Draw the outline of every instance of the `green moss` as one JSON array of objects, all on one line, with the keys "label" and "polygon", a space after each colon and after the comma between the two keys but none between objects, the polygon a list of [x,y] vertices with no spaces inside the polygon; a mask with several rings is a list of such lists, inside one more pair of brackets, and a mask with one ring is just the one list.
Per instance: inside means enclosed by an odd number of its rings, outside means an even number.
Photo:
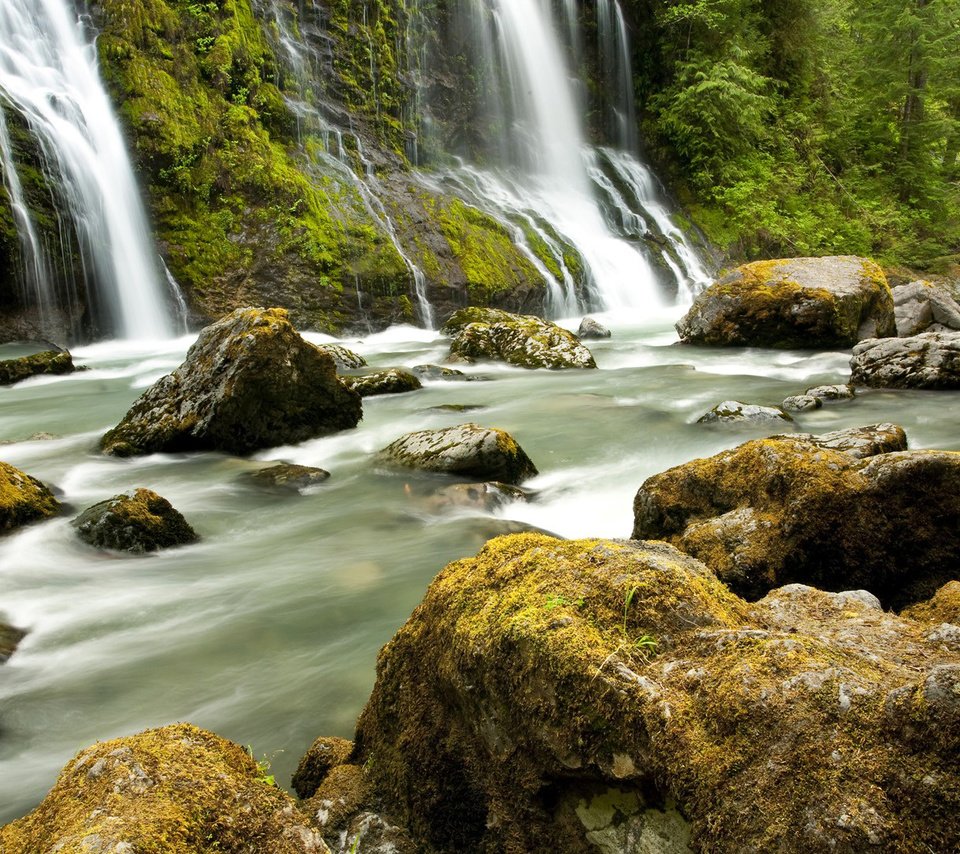
[{"label": "green moss", "polygon": [[38,480],[8,464],[0,462],[0,534],[28,523],[52,516],[59,512],[60,504],[54,497],[51,491]]}]

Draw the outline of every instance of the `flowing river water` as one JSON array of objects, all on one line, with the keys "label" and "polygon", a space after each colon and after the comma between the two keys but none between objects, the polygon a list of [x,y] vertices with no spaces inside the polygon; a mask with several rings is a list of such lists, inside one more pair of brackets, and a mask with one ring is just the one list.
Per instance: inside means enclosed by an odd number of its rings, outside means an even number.
[{"label": "flowing river water", "polygon": [[[63,763],[92,742],[175,721],[191,721],[247,746],[271,762],[278,781],[285,785],[301,754],[318,734],[349,736],[373,684],[377,651],[404,622],[434,576],[448,561],[473,554],[493,535],[531,525],[565,537],[627,537],[632,527],[632,495],[648,475],[780,429],[699,425],[696,418],[725,398],[772,405],[813,385],[845,381],[847,352],[782,352],[678,347],[672,324],[682,310],[672,307],[641,319],[600,314],[615,336],[590,344],[601,370],[550,372],[483,364],[466,369],[486,382],[430,382],[419,392],[367,399],[358,429],[242,459],[213,453],[151,456],[127,461],[98,455],[96,442],[144,388],[181,362],[191,338],[155,345],[107,343],[78,348],[74,357],[86,370],[67,377],[37,378],[0,391],[0,458],[58,487],[69,509],[61,516],[0,539],[0,618],[30,631],[17,652],[0,670],[0,823],[19,817],[41,801]],[[534,499],[489,512],[448,508],[430,498],[445,479],[381,471],[370,461],[374,452],[407,431],[471,421],[511,431],[542,472],[528,484]],[[88,505],[138,485],[155,489],[181,510],[203,538],[199,544],[147,557],[100,553],[75,539],[69,520]],[[912,447],[959,449],[960,394],[871,390],[846,403],[799,415],[789,429],[816,432],[890,420],[905,426]],[[360,340],[343,340],[375,366],[438,364],[447,354],[447,341],[435,332],[400,326]],[[274,459],[327,468],[333,476],[307,494],[278,495],[261,491],[243,478]],[[481,407],[468,413],[436,409],[446,403]],[[7,344],[0,359],[19,354]],[[41,430],[56,437],[30,440]]]}]

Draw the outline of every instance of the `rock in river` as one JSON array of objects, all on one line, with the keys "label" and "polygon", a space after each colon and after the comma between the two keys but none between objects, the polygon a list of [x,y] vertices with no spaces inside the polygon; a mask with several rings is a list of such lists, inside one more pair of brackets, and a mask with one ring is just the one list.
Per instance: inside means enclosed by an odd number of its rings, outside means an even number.
[{"label": "rock in river", "polygon": [[397,367],[387,370],[361,376],[347,376],[341,377],[341,382],[349,388],[355,391],[362,397],[402,393],[422,389],[422,382],[411,372]]},{"label": "rock in river", "polygon": [[699,419],[697,423],[763,423],[792,422],[792,418],[780,408],[743,403],[738,401],[729,400],[720,403]]},{"label": "rock in river", "polygon": [[198,450],[218,450],[245,455],[262,448],[298,442],[355,426],[362,416],[361,397],[338,381],[333,357],[300,337],[290,324],[285,309],[239,309],[203,330],[181,366],[148,389],[133,405],[121,422],[104,436],[101,444],[104,452],[118,456]]},{"label": "rock in river", "polygon": [[907,388],[939,390],[960,389],[960,332],[927,332],[912,337],[873,339],[863,341],[854,348],[851,363],[851,383],[878,388]]},{"label": "rock in river", "polygon": [[0,533],[12,530],[25,524],[55,515],[60,510],[60,505],[50,490],[38,480],[9,464],[0,462]]},{"label": "rock in river", "polygon": [[198,539],[194,530],[179,512],[168,501],[151,490],[140,488],[91,506],[72,522],[82,540],[97,548],[140,553],[191,543]]},{"label": "rock in river", "polygon": [[56,351],[47,351],[15,359],[0,361],[0,385],[11,385],[31,377],[41,375],[59,375],[71,373],[75,370],[70,352],[62,350]]}]

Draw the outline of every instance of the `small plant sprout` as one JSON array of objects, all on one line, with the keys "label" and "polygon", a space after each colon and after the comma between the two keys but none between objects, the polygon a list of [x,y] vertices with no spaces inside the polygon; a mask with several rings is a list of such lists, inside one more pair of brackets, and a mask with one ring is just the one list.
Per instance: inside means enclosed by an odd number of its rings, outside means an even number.
[{"label": "small plant sprout", "polygon": [[567,606],[576,607],[580,607],[584,604],[584,600],[582,596],[571,601],[562,595],[547,595],[544,607],[548,610],[553,610],[559,607]]},{"label": "small plant sprout", "polygon": [[259,760],[256,759],[253,751],[252,745],[247,745],[247,752],[251,759],[255,761],[257,767],[258,773],[256,781],[268,786],[276,786],[275,776],[269,773],[271,768],[270,760],[265,756]]},{"label": "small plant sprout", "polygon": [[628,618],[629,610],[639,589],[639,585],[634,585],[625,593],[622,620],[620,627],[622,639],[618,646],[607,656],[598,668],[593,679],[599,676],[605,666],[622,651],[628,649],[634,649],[647,663],[656,653],[658,643],[654,635],[644,634],[635,638],[631,638],[628,626]]}]

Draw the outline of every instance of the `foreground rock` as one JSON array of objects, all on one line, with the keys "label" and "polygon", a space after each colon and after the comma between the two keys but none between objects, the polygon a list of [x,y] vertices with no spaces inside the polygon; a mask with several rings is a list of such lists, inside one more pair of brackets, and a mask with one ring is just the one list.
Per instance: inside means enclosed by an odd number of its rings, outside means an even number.
[{"label": "foreground rock", "polygon": [[420,431],[402,436],[378,453],[377,461],[383,464],[462,476],[484,481],[501,481],[508,484],[516,484],[539,473],[525,452],[507,432],[494,428],[487,428],[471,423],[448,428]]},{"label": "foreground rock", "polygon": [[342,377],[341,382],[347,387],[355,391],[362,397],[402,393],[422,389],[422,382],[412,373],[403,369],[394,368],[368,375]]},{"label": "foreground rock", "polygon": [[869,593],[825,593],[799,585],[777,590],[753,607],[735,596],[701,563],[663,543],[565,541],[527,533],[491,541],[475,558],[450,564],[432,583],[422,604],[379,656],[377,685],[359,721],[351,785],[329,776],[319,787],[334,805],[363,784],[411,831],[419,851],[614,852],[778,852],[797,854],[875,850],[918,852],[957,850],[960,845],[960,655],[926,639],[923,625],[883,613]]},{"label": "foreground rock", "polygon": [[570,332],[552,323],[533,316],[511,314],[502,310],[479,308],[467,308],[457,312],[447,321],[442,330],[445,334],[453,336],[450,353],[452,357],[471,362],[481,359],[492,359],[527,368],[548,368],[552,369],[573,368],[597,368],[591,352]]},{"label": "foreground rock", "polygon": [[15,651],[19,643],[27,633],[20,629],[0,621],[0,664],[5,663]]},{"label": "foreground rock", "polygon": [[835,256],[756,262],[739,267],[705,290],[676,327],[682,341],[690,344],[784,348],[848,348],[862,339],[895,335],[896,330],[892,295],[882,270],[871,260],[849,256]]},{"label": "foreground rock", "polygon": [[71,522],[82,540],[96,548],[141,553],[192,543],[198,539],[197,534],[181,514],[165,499],[151,490],[140,488],[91,506]]},{"label": "foreground rock", "polygon": [[944,289],[925,281],[919,280],[892,288],[895,310],[897,333],[900,337],[910,337],[924,332],[960,330],[960,306],[952,296]]},{"label": "foreground rock", "polygon": [[733,400],[728,400],[719,404],[707,413],[698,419],[698,423],[750,423],[765,424],[781,422],[792,422],[792,418],[780,408],[769,407],[753,404],[748,404]]},{"label": "foreground rock", "polygon": [[0,462],[0,533],[12,530],[28,523],[52,516],[59,512],[60,505],[50,490],[38,480],[9,464]]},{"label": "foreground rock", "polygon": [[851,383],[880,388],[907,388],[939,390],[960,389],[960,332],[929,332],[907,338],[888,338],[863,341],[854,348],[851,363]]},{"label": "foreground rock", "polygon": [[119,424],[105,435],[100,445],[106,453],[122,456],[160,452],[217,450],[244,455],[265,447],[294,443],[356,426],[362,416],[361,397],[338,382],[334,359],[296,334],[283,309],[240,309],[202,331],[183,364],[142,394]]},{"label": "foreground rock", "polygon": [[902,431],[890,424],[862,431],[843,431],[823,437],[782,436],[750,442],[708,459],[695,460],[647,479],[634,500],[634,539],[664,539],[701,560],[737,593],[753,599],[780,585],[797,581],[832,590],[866,588],[889,606],[901,607],[926,598],[960,571],[960,452],[885,450],[902,447]]},{"label": "foreground rock", "polygon": [[15,359],[0,361],[0,385],[11,385],[34,376],[43,375],[59,375],[71,373],[75,371],[70,353],[66,351],[46,351]]},{"label": "foreground rock", "polygon": [[130,854],[137,852],[180,852],[246,854],[253,851],[274,854],[328,854],[329,850],[314,827],[290,797],[267,780],[264,770],[240,747],[213,734],[183,723],[99,744],[82,751],[64,768],[52,790],[34,812],[0,829],[0,852],[7,854],[48,851]]}]

